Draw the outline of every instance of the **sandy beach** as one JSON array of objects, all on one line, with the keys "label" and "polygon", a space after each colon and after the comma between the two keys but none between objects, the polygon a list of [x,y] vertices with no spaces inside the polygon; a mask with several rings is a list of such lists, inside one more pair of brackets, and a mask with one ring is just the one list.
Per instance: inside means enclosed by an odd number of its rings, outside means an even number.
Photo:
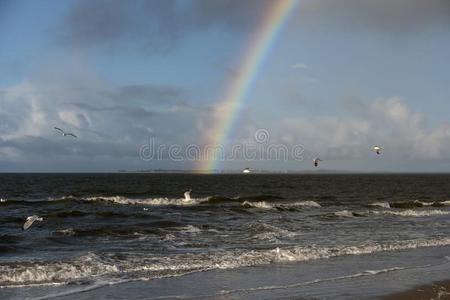
[{"label": "sandy beach", "polygon": [[405,292],[395,293],[384,298],[386,300],[416,300],[439,299],[450,299],[450,279],[445,281],[436,282],[429,285],[422,285]]}]

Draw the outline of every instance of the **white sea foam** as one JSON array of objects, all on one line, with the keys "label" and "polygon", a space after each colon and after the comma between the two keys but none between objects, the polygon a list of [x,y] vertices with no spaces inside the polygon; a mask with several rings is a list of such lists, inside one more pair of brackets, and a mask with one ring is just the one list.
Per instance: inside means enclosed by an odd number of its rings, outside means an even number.
[{"label": "white sea foam", "polygon": [[270,209],[274,209],[275,207],[271,204],[264,201],[250,202],[252,201],[244,201],[242,204],[242,206],[250,208]]},{"label": "white sea foam", "polygon": [[0,265],[0,283],[2,286],[28,284],[60,283],[88,277],[97,276],[109,273],[117,272],[120,270],[113,264],[108,264],[102,261],[99,256],[91,253],[70,262],[65,262],[63,261],[51,263],[40,262],[26,263],[19,265]]},{"label": "white sea foam", "polygon": [[[395,203],[391,204],[388,202],[378,202],[372,203],[369,205],[375,207],[388,208],[392,208],[400,205],[401,204],[409,205],[419,207],[424,206],[422,207],[435,206],[450,206],[450,200],[446,201],[436,202],[427,202],[416,200],[412,201],[403,203]],[[412,205],[415,204],[417,205]]]},{"label": "white sea foam", "polygon": [[390,204],[387,202],[377,202],[370,204],[370,206],[379,207],[386,208],[390,208]]},{"label": "white sea foam", "polygon": [[289,209],[294,208],[313,207],[321,207],[320,204],[314,201],[301,201],[289,203],[274,203],[263,201],[243,201],[242,206],[250,208],[271,209]]},{"label": "white sea foam", "polygon": [[450,211],[438,210],[417,210],[407,209],[409,210],[389,211],[375,211],[372,213],[379,214],[392,215],[396,216],[409,217],[424,217],[442,215],[449,215]]},{"label": "white sea foam", "polygon": [[193,225],[186,225],[188,226],[180,227],[177,229],[181,229],[182,232],[187,233],[200,233],[202,230],[199,228]]},{"label": "white sea foam", "polygon": [[322,206],[318,203],[314,201],[302,201],[298,202],[294,202],[293,205],[294,206],[298,206],[315,207],[320,207]]},{"label": "white sea foam", "polygon": [[[191,253],[160,257],[152,255],[131,253],[127,255],[123,252],[121,259],[117,260],[113,258],[103,258],[93,254],[89,254],[72,261],[64,262],[35,262],[16,264],[17,265],[7,264],[0,265],[0,287],[9,287],[23,285],[47,284],[94,278],[102,275],[109,276],[115,274],[115,277],[127,274],[129,279],[134,274],[140,278],[150,279],[159,277],[176,276],[198,271],[205,271],[215,269],[228,269],[281,262],[300,262],[341,256],[371,254],[386,251],[394,251],[412,249],[423,247],[450,246],[450,238],[442,238],[438,239],[423,239],[396,241],[377,243],[369,242],[357,245],[345,245],[326,247],[313,246],[303,247],[298,246],[272,249],[273,250],[246,250],[220,251],[205,253]],[[357,276],[374,274],[379,271],[366,271]]]},{"label": "white sea foam", "polygon": [[264,223],[252,223],[249,225],[249,229],[258,232],[252,237],[255,239],[269,241],[274,242],[278,242],[280,238],[291,238],[296,236],[298,235],[294,232],[272,225]]},{"label": "white sea foam", "polygon": [[101,201],[110,202],[115,204],[132,205],[138,205],[161,206],[185,206],[196,205],[209,200],[206,198],[193,198],[187,201],[183,198],[156,198],[136,199],[119,196],[115,196],[107,197],[100,196],[98,197],[89,197],[84,199],[87,201]]},{"label": "white sea foam", "polygon": [[354,213],[351,211],[345,210],[341,210],[343,211],[334,212],[334,215],[338,217],[344,217],[349,218],[354,217]]},{"label": "white sea foam", "polygon": [[416,200],[415,203],[419,203],[423,206],[431,206],[435,204],[434,202],[425,202]]}]

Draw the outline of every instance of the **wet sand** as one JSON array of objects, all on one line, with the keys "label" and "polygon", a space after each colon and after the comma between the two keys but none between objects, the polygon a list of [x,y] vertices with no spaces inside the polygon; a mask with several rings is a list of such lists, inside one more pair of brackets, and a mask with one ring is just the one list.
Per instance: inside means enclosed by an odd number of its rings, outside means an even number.
[{"label": "wet sand", "polygon": [[392,294],[384,298],[386,300],[416,300],[441,299],[439,300],[446,299],[450,299],[450,280],[437,282],[429,285],[424,285],[416,287],[408,291]]}]

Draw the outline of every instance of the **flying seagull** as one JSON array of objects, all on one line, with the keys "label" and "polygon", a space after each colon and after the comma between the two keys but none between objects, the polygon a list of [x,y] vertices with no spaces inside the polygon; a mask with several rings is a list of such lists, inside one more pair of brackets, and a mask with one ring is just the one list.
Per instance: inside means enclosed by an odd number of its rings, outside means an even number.
[{"label": "flying seagull", "polygon": [[313,160],[315,168],[316,167],[318,167],[319,162],[323,161],[319,158],[314,158]]},{"label": "flying seagull", "polygon": [[190,194],[192,190],[193,189],[190,189],[184,193],[184,197],[185,197],[184,201],[190,201],[191,199]]},{"label": "flying seagull", "polygon": [[61,129],[57,127],[54,127],[54,129],[60,131],[64,137],[67,136],[71,136],[75,138],[77,138],[77,137],[75,134],[71,133],[67,133],[65,132]]},{"label": "flying seagull", "polygon": [[376,145],[373,147],[374,152],[375,151],[377,155],[380,155],[381,154],[381,150],[383,150],[385,149],[380,146]]},{"label": "flying seagull", "polygon": [[43,218],[36,215],[32,215],[32,216],[27,217],[26,221],[23,226],[23,230],[27,230],[35,221],[43,221]]}]

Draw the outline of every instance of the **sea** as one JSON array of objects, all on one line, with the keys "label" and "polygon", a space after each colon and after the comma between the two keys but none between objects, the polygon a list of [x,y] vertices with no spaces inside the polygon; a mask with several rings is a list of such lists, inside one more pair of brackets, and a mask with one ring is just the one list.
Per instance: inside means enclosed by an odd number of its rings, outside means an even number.
[{"label": "sea", "polygon": [[[417,285],[450,279],[450,174],[178,174],[118,173],[114,174],[0,174],[0,299],[298,299],[379,299],[388,294],[408,289]],[[43,217],[27,230],[22,229],[25,219],[32,215]],[[183,193],[192,188],[191,200],[186,201]]]}]

